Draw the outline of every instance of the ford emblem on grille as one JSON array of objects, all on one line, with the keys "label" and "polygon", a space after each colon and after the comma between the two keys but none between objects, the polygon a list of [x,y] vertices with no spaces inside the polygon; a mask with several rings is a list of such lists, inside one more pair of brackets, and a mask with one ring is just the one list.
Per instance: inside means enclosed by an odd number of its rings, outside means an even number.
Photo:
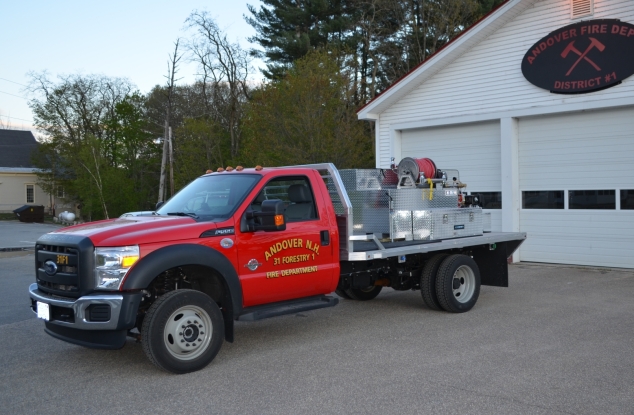
[{"label": "ford emblem on grille", "polygon": [[49,276],[55,275],[58,269],[57,264],[51,260],[47,260],[44,264],[44,269],[47,275],[51,275]]}]

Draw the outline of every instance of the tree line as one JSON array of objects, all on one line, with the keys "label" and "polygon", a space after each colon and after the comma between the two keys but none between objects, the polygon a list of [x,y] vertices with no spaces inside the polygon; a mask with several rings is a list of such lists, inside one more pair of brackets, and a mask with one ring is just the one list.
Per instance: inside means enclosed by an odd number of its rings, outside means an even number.
[{"label": "tree line", "polygon": [[[373,126],[357,120],[356,109],[427,58],[502,0],[263,0],[259,9],[249,5],[250,15],[244,18],[256,29],[256,35],[249,40],[259,48],[248,51],[229,39],[207,12],[193,11],[186,21],[187,35],[176,42],[168,64],[167,82],[143,94],[129,80],[101,75],[62,75],[52,78],[45,73],[32,73],[29,88],[34,97],[30,102],[36,126],[45,137],[33,161],[41,169],[37,183],[53,196],[63,193],[63,200],[80,206],[82,216],[87,220],[115,217],[127,211],[152,210],[158,199],[167,199],[191,180],[207,171],[230,165],[263,166],[332,162],[341,168],[372,167],[374,158]],[[179,62],[184,58],[197,63],[197,79],[191,84],[179,83]],[[255,82],[254,58],[264,59],[264,82]]]}]

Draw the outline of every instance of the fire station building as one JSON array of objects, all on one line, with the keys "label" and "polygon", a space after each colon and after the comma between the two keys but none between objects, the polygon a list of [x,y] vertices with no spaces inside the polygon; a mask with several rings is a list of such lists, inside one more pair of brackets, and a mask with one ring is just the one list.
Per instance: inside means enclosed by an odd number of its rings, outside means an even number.
[{"label": "fire station building", "polygon": [[482,195],[484,212],[492,212],[492,231],[527,231],[528,237],[513,259],[522,261],[634,268],[634,75],[634,2],[630,0],[509,0],[469,29],[358,111],[359,119],[374,121],[376,128],[376,167],[386,168],[406,157],[429,157],[442,169],[458,169],[469,193]]}]

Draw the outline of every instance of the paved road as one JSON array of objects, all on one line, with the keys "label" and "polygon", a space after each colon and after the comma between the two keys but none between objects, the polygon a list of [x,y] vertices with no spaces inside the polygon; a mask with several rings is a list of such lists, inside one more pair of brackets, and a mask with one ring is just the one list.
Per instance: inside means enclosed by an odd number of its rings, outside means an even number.
[{"label": "paved road", "polygon": [[396,292],[388,289],[371,302],[343,301],[336,307],[249,323],[237,322],[235,344],[225,344],[213,363],[201,372],[178,376],[161,372],[148,363],[139,345],[130,340],[124,349],[117,351],[90,350],[60,342],[43,333],[41,322],[23,312],[27,306],[26,293],[33,255],[0,259],[0,280],[5,285],[0,300],[3,305],[0,326],[0,413],[17,414],[409,414],[633,414],[634,390],[634,272],[533,265],[511,266],[511,288],[483,287],[478,304],[468,313],[459,315],[431,311],[423,306],[418,292]]},{"label": "paved road", "polygon": [[34,247],[36,240],[42,235],[60,228],[62,225],[33,223],[24,223],[16,220],[14,221],[0,221],[0,250],[7,248],[26,247],[30,248]]},{"label": "paved road", "polygon": [[[30,310],[28,306],[29,302],[28,287],[34,280],[34,254],[27,252],[0,252],[0,284],[2,284],[2,289],[0,289],[0,327],[9,324],[31,319],[34,315]],[[0,394],[2,394],[2,389],[0,386]],[[2,349],[0,349],[0,354],[2,354]],[[1,408],[0,404],[0,413],[2,413]]]}]

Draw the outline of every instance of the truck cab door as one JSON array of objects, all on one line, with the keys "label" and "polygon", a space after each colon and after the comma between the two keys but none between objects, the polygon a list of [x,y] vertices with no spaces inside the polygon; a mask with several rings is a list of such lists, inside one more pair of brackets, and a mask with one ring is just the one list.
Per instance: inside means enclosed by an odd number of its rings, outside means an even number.
[{"label": "truck cab door", "polygon": [[250,208],[257,211],[263,200],[283,200],[286,205],[286,231],[267,231],[241,232],[236,238],[238,257],[238,272],[242,284],[244,307],[329,293],[332,291],[334,270],[338,268],[338,264],[334,264],[335,259],[329,234],[330,225],[321,200],[317,200],[309,178],[305,176],[279,176],[268,181],[252,201]]}]

